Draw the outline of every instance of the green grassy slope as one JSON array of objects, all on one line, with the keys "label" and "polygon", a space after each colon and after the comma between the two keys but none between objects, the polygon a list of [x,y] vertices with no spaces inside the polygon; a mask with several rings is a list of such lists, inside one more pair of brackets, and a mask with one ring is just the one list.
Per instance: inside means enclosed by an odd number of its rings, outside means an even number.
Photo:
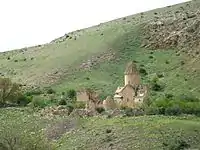
[{"label": "green grassy slope", "polygon": [[[98,149],[102,150],[106,149],[121,149],[119,150],[128,149],[146,149],[181,149],[185,148],[196,149],[200,148],[200,123],[198,118],[190,116],[180,117],[152,116],[130,117],[117,117],[108,119],[105,117],[76,118],[68,118],[64,116],[60,117],[56,117],[53,119],[41,117],[38,113],[34,113],[30,110],[22,109],[0,109],[0,120],[2,120],[0,128],[0,143],[5,138],[7,139],[17,137],[17,143],[14,144],[16,149],[21,148],[30,142],[34,144],[39,142],[41,147],[44,146],[44,142],[37,138],[41,133],[48,138],[50,143],[55,143],[56,149],[61,150],[82,149],[87,150]],[[20,143],[21,139],[23,143]]]},{"label": "green grassy slope", "polygon": [[[73,88],[78,89],[84,87],[92,87],[101,91],[102,95],[112,94],[116,87],[123,84],[123,74],[125,66],[127,62],[133,60],[137,61],[138,68],[145,68],[149,72],[147,76],[142,77],[144,83],[149,83],[149,80],[157,73],[163,73],[164,77],[159,80],[163,81],[166,85],[165,88],[165,92],[177,95],[185,93],[192,94],[196,96],[200,96],[199,93],[200,72],[199,68],[200,62],[199,58],[193,58],[183,53],[178,57],[176,53],[176,49],[157,50],[152,53],[150,49],[141,48],[141,44],[143,40],[142,33],[143,29],[142,28],[144,24],[155,17],[155,13],[161,18],[165,18],[169,16],[173,16],[177,10],[183,7],[185,11],[198,10],[200,3],[197,1],[190,2],[163,8],[118,19],[89,28],[73,32],[55,40],[48,44],[8,52],[4,53],[0,53],[0,73],[5,76],[11,77],[14,80],[26,84],[27,87],[32,86],[51,86],[59,92],[64,91],[68,88]],[[149,57],[153,55],[153,59]],[[9,56],[11,60],[7,60]],[[184,60],[184,64],[180,63]],[[85,67],[89,65],[89,69]]]}]

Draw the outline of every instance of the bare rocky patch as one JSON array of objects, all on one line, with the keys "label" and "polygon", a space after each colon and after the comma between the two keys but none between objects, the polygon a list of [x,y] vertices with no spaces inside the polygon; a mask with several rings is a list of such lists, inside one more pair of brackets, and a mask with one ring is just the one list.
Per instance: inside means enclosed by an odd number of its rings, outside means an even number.
[{"label": "bare rocky patch", "polygon": [[78,126],[78,122],[77,119],[73,118],[67,118],[69,119],[64,119],[58,122],[54,123],[50,125],[46,128],[46,135],[49,140],[59,140],[62,136],[64,134],[71,131],[77,127]]},{"label": "bare rocky patch", "polygon": [[200,13],[198,10],[189,12],[181,12],[177,11],[174,15],[175,16],[171,17],[156,19],[152,20],[147,23],[144,24],[143,37],[144,38],[143,42],[141,46],[146,48],[155,49],[160,49],[177,48],[178,50],[186,53],[193,57],[198,56],[200,45],[200,17]]}]

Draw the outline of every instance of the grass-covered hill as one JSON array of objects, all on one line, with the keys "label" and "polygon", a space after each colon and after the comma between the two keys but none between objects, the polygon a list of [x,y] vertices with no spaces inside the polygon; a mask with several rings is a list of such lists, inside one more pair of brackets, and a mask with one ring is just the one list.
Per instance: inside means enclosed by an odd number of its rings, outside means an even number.
[{"label": "grass-covered hill", "polygon": [[[0,150],[17,150],[69,150],[75,149],[78,150],[109,150],[113,149],[124,150],[171,150],[194,149],[200,149],[200,119],[192,116],[178,117],[156,116],[124,117],[116,117],[112,118],[100,117],[78,118],[61,117],[49,118],[42,117],[38,114],[26,109],[0,109],[0,120],[2,120],[0,128]],[[48,139],[46,140],[42,139],[41,132]]]},{"label": "grass-covered hill", "polygon": [[40,87],[49,86],[53,87],[56,91],[60,92],[68,88],[73,88],[77,89],[85,87],[90,87],[98,89],[105,95],[110,94],[114,91],[117,86],[123,84],[123,74],[126,63],[132,60],[136,62],[138,67],[142,70],[145,69],[147,73],[142,78],[143,83],[150,83],[152,77],[156,74],[162,74],[160,79],[165,85],[165,92],[177,95],[189,93],[199,97],[200,81],[199,38],[199,9],[200,3],[198,0],[158,9],[134,15],[121,18],[92,27],[68,33],[61,37],[56,39],[49,43],[32,47],[0,53],[0,75],[8,77],[24,85],[24,87]]},{"label": "grass-covered hill", "polygon": [[[25,96],[20,97],[21,101],[30,102],[27,107],[10,107],[0,108],[0,150],[68,150],[109,150],[113,149],[126,150],[161,150],[200,149],[200,118],[194,115],[200,115],[200,104],[199,100],[200,94],[200,36],[200,20],[199,16],[200,1],[196,0],[176,5],[137,14],[118,19],[92,27],[69,33],[46,44],[7,52],[0,53],[0,76],[10,78],[14,81],[20,83],[24,88],[28,89],[37,87],[42,88],[47,87],[51,87],[49,96],[48,92],[43,95],[38,91],[28,91]],[[124,111],[133,117],[127,117],[121,114],[116,117],[110,116],[108,111],[93,117],[76,117],[68,116],[69,108],[73,107],[69,98],[63,100],[68,104],[65,106],[56,106],[60,100],[61,93],[75,89],[75,90],[87,87],[97,90],[104,96],[112,95],[117,87],[123,84],[123,76],[125,65],[130,61],[134,61],[139,69],[143,83],[150,85],[150,92],[151,100],[149,106],[144,105],[144,111],[141,116],[134,117],[135,113],[131,108]],[[18,101],[14,101],[15,92],[8,101],[18,104]],[[7,93],[0,89],[1,98]],[[41,95],[32,98],[31,92],[36,92],[35,95]],[[51,110],[53,104],[58,110]],[[37,106],[45,109],[38,110]],[[165,115],[178,115],[169,117]],[[71,113],[76,114],[76,110]],[[182,114],[192,114],[191,116]],[[10,85],[9,82],[4,85]]]}]

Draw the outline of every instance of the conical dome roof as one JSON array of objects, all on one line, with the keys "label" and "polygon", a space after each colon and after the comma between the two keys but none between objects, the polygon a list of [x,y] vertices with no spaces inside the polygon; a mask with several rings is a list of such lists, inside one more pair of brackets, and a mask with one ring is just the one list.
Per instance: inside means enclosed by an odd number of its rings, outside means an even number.
[{"label": "conical dome roof", "polygon": [[128,63],[125,70],[124,74],[128,75],[129,74],[137,74],[138,70],[137,72],[137,67],[135,63],[132,61]]}]

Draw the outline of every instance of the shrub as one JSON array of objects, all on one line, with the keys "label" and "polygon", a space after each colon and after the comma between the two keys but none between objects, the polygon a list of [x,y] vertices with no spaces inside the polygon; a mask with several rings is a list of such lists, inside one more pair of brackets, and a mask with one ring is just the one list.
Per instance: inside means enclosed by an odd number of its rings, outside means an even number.
[{"label": "shrub", "polygon": [[148,75],[147,71],[143,68],[140,68],[139,70],[140,74],[144,75],[144,76]]},{"label": "shrub", "polygon": [[65,92],[63,92],[60,94],[64,96],[65,94]]},{"label": "shrub", "polygon": [[72,100],[75,100],[76,98],[76,91],[73,89],[69,89],[67,92],[67,97]]},{"label": "shrub", "polygon": [[164,76],[164,74],[162,73],[157,73],[157,77],[159,78],[163,78]]},{"label": "shrub", "polygon": [[181,61],[181,65],[184,65],[186,63],[183,61]]},{"label": "shrub", "polygon": [[31,106],[34,108],[43,108],[47,106],[47,104],[46,100],[42,99],[40,98],[42,97],[37,97],[39,96],[35,97],[34,97],[31,103]]},{"label": "shrub", "polygon": [[33,97],[31,96],[22,95],[19,97],[18,98],[16,103],[21,106],[25,106],[31,102]]},{"label": "shrub", "polygon": [[106,129],[106,133],[111,133],[113,131],[110,129]]},{"label": "shrub", "polygon": [[67,103],[65,99],[61,99],[58,103],[60,105],[66,105]]},{"label": "shrub", "polygon": [[155,58],[153,56],[149,56],[150,60],[151,59]]},{"label": "shrub", "polygon": [[191,114],[199,116],[200,114],[200,102],[194,102],[182,100],[167,99],[165,100],[157,100],[153,102],[152,103],[145,111],[148,113],[146,114],[154,114],[171,115],[190,114]]},{"label": "shrub", "polygon": [[177,105],[173,105],[173,106],[165,108],[165,115],[180,115],[182,112],[181,108]]},{"label": "shrub", "polygon": [[167,64],[171,63],[167,60],[164,62]]},{"label": "shrub", "polygon": [[96,111],[101,114],[102,113],[106,110],[102,107],[98,107],[97,106]]},{"label": "shrub", "polygon": [[164,84],[160,83],[159,82],[158,78],[156,76],[151,82],[151,89],[154,91],[162,91],[164,88]]},{"label": "shrub", "polygon": [[153,89],[151,90],[157,91],[161,91],[165,88],[163,86],[157,83],[152,83],[151,88]]},{"label": "shrub", "polygon": [[52,88],[48,88],[47,90],[47,94],[52,94],[56,93]]},{"label": "shrub", "polygon": [[90,78],[88,77],[86,77],[86,80],[90,80]]},{"label": "shrub", "polygon": [[154,54],[154,51],[151,51],[150,54]]},{"label": "shrub", "polygon": [[174,95],[172,94],[167,93],[166,95],[165,93],[165,98],[167,99],[171,99],[171,101],[174,97]]},{"label": "shrub", "polygon": [[178,96],[178,99],[190,102],[200,102],[200,99],[196,97],[191,94],[186,94],[188,95],[184,94],[181,94],[183,95]]}]

